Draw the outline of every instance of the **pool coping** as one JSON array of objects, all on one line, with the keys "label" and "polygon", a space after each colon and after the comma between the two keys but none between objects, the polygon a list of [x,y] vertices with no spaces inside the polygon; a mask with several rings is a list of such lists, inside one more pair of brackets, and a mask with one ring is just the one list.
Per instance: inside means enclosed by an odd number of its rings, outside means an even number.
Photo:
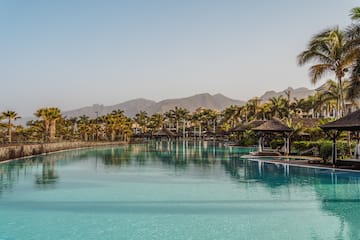
[{"label": "pool coping", "polygon": [[[333,167],[322,166],[316,165],[302,164],[291,162],[289,161],[291,160],[281,160],[279,159],[284,158],[283,156],[279,157],[269,156],[260,156],[244,155],[240,157],[240,158],[244,160],[257,161],[257,162],[261,161],[266,163],[275,164],[287,165],[291,166],[307,168],[321,169],[330,170],[333,172],[347,172],[360,173],[360,170],[348,169],[344,169]],[[311,156],[310,158],[300,158],[303,160],[312,160]],[[264,158],[274,158],[274,160],[268,160]],[[295,157],[294,157],[293,159],[300,159]]]},{"label": "pool coping", "polygon": [[23,157],[16,158],[0,161],[0,165],[2,164],[9,163],[13,161],[26,160],[34,157],[45,156],[57,153],[66,152],[75,150],[79,150],[95,148],[103,147],[118,146],[122,146],[129,145],[126,143],[112,143],[114,144],[109,143],[109,144],[100,145],[88,146],[74,148],[70,148],[61,150],[55,151],[46,152],[38,154],[25,156]]}]

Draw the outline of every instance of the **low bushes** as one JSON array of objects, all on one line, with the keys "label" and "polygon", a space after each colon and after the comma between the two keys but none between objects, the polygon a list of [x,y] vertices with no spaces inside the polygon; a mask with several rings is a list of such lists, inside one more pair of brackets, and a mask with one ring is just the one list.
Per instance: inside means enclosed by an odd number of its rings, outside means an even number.
[{"label": "low bushes", "polygon": [[[324,159],[326,160],[331,159],[332,151],[332,141],[326,140],[320,140],[318,141],[295,141],[292,143],[292,147],[296,154],[303,155],[318,155]],[[337,154],[338,158],[342,158],[349,157],[349,153],[350,151],[348,143],[345,141],[337,141],[336,145],[337,149]],[[307,152],[305,151],[312,149],[314,150]]]}]

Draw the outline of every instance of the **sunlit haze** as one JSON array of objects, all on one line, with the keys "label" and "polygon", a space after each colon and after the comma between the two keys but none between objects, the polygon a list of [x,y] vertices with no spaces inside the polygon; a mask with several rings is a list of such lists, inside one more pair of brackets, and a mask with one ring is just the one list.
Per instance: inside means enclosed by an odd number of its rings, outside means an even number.
[{"label": "sunlit haze", "polygon": [[360,2],[353,0],[316,0],[290,1],[286,0],[270,1],[266,0],[248,1],[229,0],[219,1],[206,0],[162,1],[86,1],[28,1],[6,0],[0,2],[0,50],[1,54],[0,65],[1,92],[0,97],[0,111],[11,110],[18,112],[22,116],[30,116],[40,107],[55,106],[65,110],[96,104],[112,105],[135,98],[145,98],[157,101],[162,99],[184,97],[207,92],[213,94],[220,93],[235,99],[244,100],[260,95],[269,90],[280,91],[290,86],[314,88],[309,79],[307,67],[299,67],[296,62],[296,56],[305,49],[308,41],[316,33],[328,27],[339,25],[341,29],[350,24],[349,11]]}]

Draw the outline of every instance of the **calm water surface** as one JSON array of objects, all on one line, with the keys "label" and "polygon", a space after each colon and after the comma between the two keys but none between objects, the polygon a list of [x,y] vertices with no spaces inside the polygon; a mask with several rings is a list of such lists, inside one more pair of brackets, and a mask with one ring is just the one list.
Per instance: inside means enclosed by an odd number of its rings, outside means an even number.
[{"label": "calm water surface", "polygon": [[103,148],[63,152],[4,164],[0,164],[0,240],[84,239],[159,239],[164,240],[195,239],[360,239],[360,174],[284,166],[239,159],[246,150],[237,148],[229,148],[207,143],[172,143],[164,142],[111,148]]}]

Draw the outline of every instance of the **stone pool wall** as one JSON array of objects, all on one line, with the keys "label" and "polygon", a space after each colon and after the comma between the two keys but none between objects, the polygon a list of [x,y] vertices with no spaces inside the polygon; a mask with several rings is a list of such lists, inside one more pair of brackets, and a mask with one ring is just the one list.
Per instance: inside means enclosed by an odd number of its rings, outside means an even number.
[{"label": "stone pool wall", "polygon": [[121,145],[126,144],[123,142],[61,142],[57,143],[45,143],[23,144],[16,144],[12,145],[0,146],[0,161],[10,160],[13,159],[36,155],[59,151],[64,150],[80,148],[100,146],[111,145]]}]

